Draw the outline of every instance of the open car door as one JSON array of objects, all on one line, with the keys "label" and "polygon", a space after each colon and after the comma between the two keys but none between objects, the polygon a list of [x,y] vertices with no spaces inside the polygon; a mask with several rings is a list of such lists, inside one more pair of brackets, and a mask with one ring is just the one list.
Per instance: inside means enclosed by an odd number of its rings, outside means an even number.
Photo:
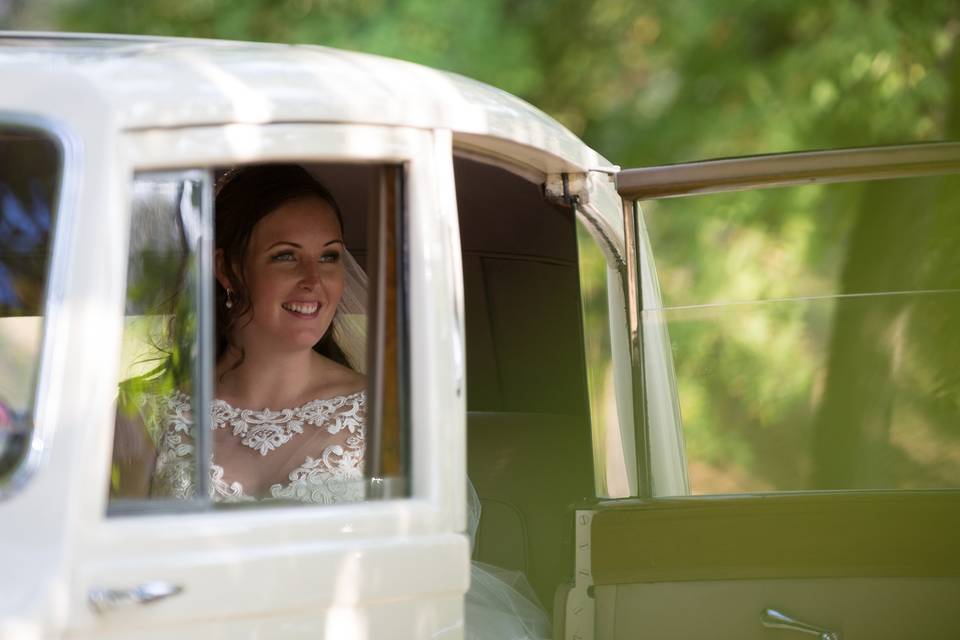
[{"label": "open car door", "polygon": [[593,624],[577,626],[569,607],[566,637],[599,638],[945,638],[960,635],[960,400],[958,320],[960,309],[960,144],[947,143],[762,156],[622,171],[617,175],[629,246],[627,287],[633,360],[639,496],[604,502],[578,515],[578,580],[587,583]]}]

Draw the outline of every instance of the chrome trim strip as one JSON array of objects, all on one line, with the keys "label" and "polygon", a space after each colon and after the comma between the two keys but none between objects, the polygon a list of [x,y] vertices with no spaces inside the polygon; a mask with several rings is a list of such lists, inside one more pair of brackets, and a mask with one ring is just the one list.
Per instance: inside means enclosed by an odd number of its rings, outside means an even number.
[{"label": "chrome trim strip", "polygon": [[[201,188],[198,200],[198,210],[194,212],[199,222],[199,233],[196,241],[199,279],[197,290],[198,337],[197,378],[194,384],[199,405],[204,410],[196,421],[199,439],[198,445],[199,459],[205,461],[212,460],[211,411],[214,395],[215,355],[216,345],[213,319],[216,313],[215,303],[214,242],[215,236],[213,190],[214,181],[210,169],[187,173],[185,177],[197,173],[195,180]],[[198,464],[197,496],[206,503],[210,493],[210,474],[207,464]]]},{"label": "chrome trim strip", "polygon": [[577,218],[584,223],[593,237],[598,240],[598,244],[602,245],[613,259],[615,268],[622,273],[626,268],[626,259],[613,240],[598,221],[601,217],[595,208],[589,203],[585,204],[577,204],[576,209],[578,214]]},{"label": "chrome trim strip", "polygon": [[106,515],[109,518],[140,516],[154,516],[175,514],[208,512],[210,508],[210,498],[195,497],[190,499],[182,499],[150,497],[148,498],[112,498],[107,502]]},{"label": "chrome trim strip", "polygon": [[783,186],[883,179],[887,178],[944,174],[960,170],[960,143],[947,142],[881,147],[800,152],[725,159],[625,170],[616,174],[616,188],[623,198],[639,200]]},{"label": "chrome trim strip", "polygon": [[634,405],[635,439],[637,462],[637,492],[639,498],[650,498],[653,494],[651,461],[649,441],[643,349],[643,329],[641,319],[641,313],[643,309],[643,299],[641,286],[640,251],[637,235],[636,216],[640,215],[637,202],[624,199],[623,204],[624,234],[626,267],[624,282],[627,305]]},{"label": "chrome trim strip", "polygon": [[82,147],[80,141],[66,125],[48,117],[18,112],[0,111],[0,125],[11,125],[44,134],[59,147],[62,173],[57,194],[46,276],[40,355],[33,395],[31,422],[33,427],[27,452],[13,471],[8,481],[0,485],[0,502],[20,493],[39,469],[53,441],[54,430],[46,416],[49,409],[44,401],[53,385],[52,376],[62,358],[63,342],[51,337],[61,334],[62,313],[54,313],[58,308],[62,308],[66,292],[65,284],[69,266],[73,260],[72,239],[76,221],[76,207],[71,205],[77,201],[82,170]]},{"label": "chrome trim strip", "polygon": [[386,490],[382,498],[388,499],[410,497],[412,492],[412,468],[413,460],[412,449],[413,429],[412,422],[413,400],[412,396],[411,319],[409,315],[409,306],[411,287],[411,264],[409,234],[410,230],[408,217],[411,211],[410,170],[409,163],[404,163],[395,175],[396,209],[395,217],[397,286],[395,308],[398,338],[397,351],[397,369],[398,405],[401,434],[401,461],[400,478],[383,475]]}]

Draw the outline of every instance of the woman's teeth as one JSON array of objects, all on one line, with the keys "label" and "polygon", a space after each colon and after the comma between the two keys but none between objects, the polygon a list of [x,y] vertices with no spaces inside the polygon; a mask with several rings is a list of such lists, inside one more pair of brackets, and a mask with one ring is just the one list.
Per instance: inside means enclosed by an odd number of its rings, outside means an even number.
[{"label": "woman's teeth", "polygon": [[310,315],[316,312],[319,306],[315,301],[314,303],[286,303],[282,304],[282,307],[287,310],[304,315]]}]

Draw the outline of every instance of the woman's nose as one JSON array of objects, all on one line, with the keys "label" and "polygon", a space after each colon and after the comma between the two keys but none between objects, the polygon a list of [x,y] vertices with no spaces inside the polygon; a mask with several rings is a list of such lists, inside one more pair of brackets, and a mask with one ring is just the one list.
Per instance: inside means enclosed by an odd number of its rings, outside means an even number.
[{"label": "woman's nose", "polygon": [[303,263],[303,267],[301,269],[299,285],[303,288],[311,290],[317,288],[321,282],[321,278],[320,265],[308,261]]}]

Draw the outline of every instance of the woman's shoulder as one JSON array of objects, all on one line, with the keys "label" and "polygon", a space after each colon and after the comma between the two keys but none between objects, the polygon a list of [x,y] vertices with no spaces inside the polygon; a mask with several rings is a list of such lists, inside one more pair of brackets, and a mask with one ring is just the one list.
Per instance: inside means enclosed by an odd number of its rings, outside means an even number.
[{"label": "woman's shoulder", "polygon": [[320,378],[324,381],[322,388],[317,390],[317,397],[331,397],[365,395],[367,383],[366,376],[344,365],[323,357],[321,365],[323,372]]}]

